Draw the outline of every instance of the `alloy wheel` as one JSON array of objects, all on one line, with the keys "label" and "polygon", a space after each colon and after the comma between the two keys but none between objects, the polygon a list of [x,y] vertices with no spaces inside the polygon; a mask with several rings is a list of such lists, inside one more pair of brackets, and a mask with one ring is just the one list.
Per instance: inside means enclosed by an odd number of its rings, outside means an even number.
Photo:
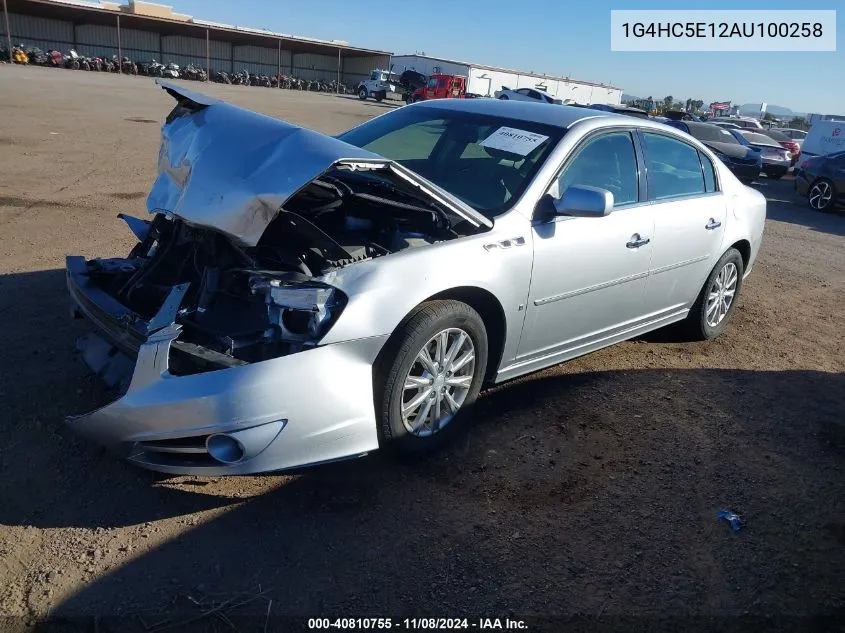
[{"label": "alloy wheel", "polygon": [[833,195],[832,189],[829,183],[825,181],[821,181],[814,184],[811,188],[808,195],[808,200],[810,205],[813,209],[820,210],[826,209],[830,203]]},{"label": "alloy wheel", "polygon": [[436,334],[420,350],[410,368],[404,382],[401,403],[401,414],[403,425],[410,434],[420,437],[428,437],[438,432],[451,421],[462,405],[471,387],[476,369],[474,344],[468,333],[459,328],[448,328]]},{"label": "alloy wheel", "polygon": [[706,322],[711,327],[716,327],[722,322],[728,313],[734,300],[737,287],[738,273],[736,265],[732,262],[728,262],[717,275],[708,291],[706,306]]}]

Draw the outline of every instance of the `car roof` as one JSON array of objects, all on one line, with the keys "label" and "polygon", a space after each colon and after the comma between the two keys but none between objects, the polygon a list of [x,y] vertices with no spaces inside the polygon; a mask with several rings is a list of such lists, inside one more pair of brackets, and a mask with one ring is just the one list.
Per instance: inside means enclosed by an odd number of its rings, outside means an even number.
[{"label": "car roof", "polygon": [[428,107],[445,110],[461,111],[528,121],[559,127],[565,129],[582,120],[597,117],[617,117],[621,115],[586,108],[525,101],[505,100],[486,98],[477,98],[473,99],[439,99],[424,101],[407,107]]}]

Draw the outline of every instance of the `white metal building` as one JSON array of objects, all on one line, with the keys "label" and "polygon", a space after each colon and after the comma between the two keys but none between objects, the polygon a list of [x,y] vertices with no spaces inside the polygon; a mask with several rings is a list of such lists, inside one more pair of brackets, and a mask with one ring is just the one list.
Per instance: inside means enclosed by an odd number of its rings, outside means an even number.
[{"label": "white metal building", "polygon": [[426,75],[439,73],[467,76],[467,92],[493,97],[496,90],[506,87],[514,90],[520,88],[533,88],[541,90],[554,97],[563,100],[570,100],[583,104],[621,104],[622,89],[604,84],[577,80],[566,77],[560,77],[501,68],[415,54],[394,56],[391,60],[393,72],[401,73],[408,68]]},{"label": "white metal building", "polygon": [[250,72],[269,75],[284,74],[310,80],[338,80],[353,86],[368,76],[370,69],[387,66],[391,53],[350,46],[347,42],[296,36],[264,30],[213,23],[172,11],[171,6],[139,0],[124,0],[120,2],[81,0],[7,0],[10,39],[6,33],[6,16],[0,14],[0,47],[6,47],[8,42],[64,51],[74,48],[81,54],[100,57],[127,56],[137,62],[154,59],[166,63],[171,61],[180,65],[194,64],[215,71],[236,72],[245,68]]}]

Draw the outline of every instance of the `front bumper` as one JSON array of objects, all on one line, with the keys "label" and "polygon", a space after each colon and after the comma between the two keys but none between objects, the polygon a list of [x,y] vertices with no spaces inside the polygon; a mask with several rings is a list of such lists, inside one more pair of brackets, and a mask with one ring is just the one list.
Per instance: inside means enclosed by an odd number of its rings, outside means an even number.
[{"label": "front bumper", "polygon": [[[281,470],[358,456],[379,448],[373,401],[372,364],[388,336],[382,336],[337,343],[261,362],[177,377],[169,372],[170,349],[182,330],[175,322],[144,333],[155,318],[126,327],[128,310],[97,295],[74,270],[69,258],[67,281],[76,309],[98,326],[103,336],[87,335],[78,344],[84,361],[96,372],[120,388],[121,397],[94,412],[69,418],[67,423],[77,432],[104,445],[138,466],[167,473],[209,475],[244,474]],[[244,450],[240,458],[222,461],[207,447],[222,436],[233,439]]]}]

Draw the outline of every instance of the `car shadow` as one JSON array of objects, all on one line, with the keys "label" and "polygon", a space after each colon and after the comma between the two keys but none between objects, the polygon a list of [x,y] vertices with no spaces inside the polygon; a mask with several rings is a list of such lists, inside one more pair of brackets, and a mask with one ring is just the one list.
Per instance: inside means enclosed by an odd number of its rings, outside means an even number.
[{"label": "car shadow", "polygon": [[386,100],[381,102],[377,102],[371,98],[364,100],[360,100],[357,95],[341,94],[331,95],[340,99],[359,101],[363,105],[375,108],[382,108],[393,109],[401,107],[405,105],[405,103],[401,101]]},{"label": "car shadow", "polygon": [[839,236],[845,236],[845,216],[841,209],[828,213],[821,213],[810,208],[805,199],[795,193],[793,179],[775,180],[769,180],[761,179],[752,186],[766,196],[767,202],[767,218],[781,222],[804,226],[812,230]]}]

